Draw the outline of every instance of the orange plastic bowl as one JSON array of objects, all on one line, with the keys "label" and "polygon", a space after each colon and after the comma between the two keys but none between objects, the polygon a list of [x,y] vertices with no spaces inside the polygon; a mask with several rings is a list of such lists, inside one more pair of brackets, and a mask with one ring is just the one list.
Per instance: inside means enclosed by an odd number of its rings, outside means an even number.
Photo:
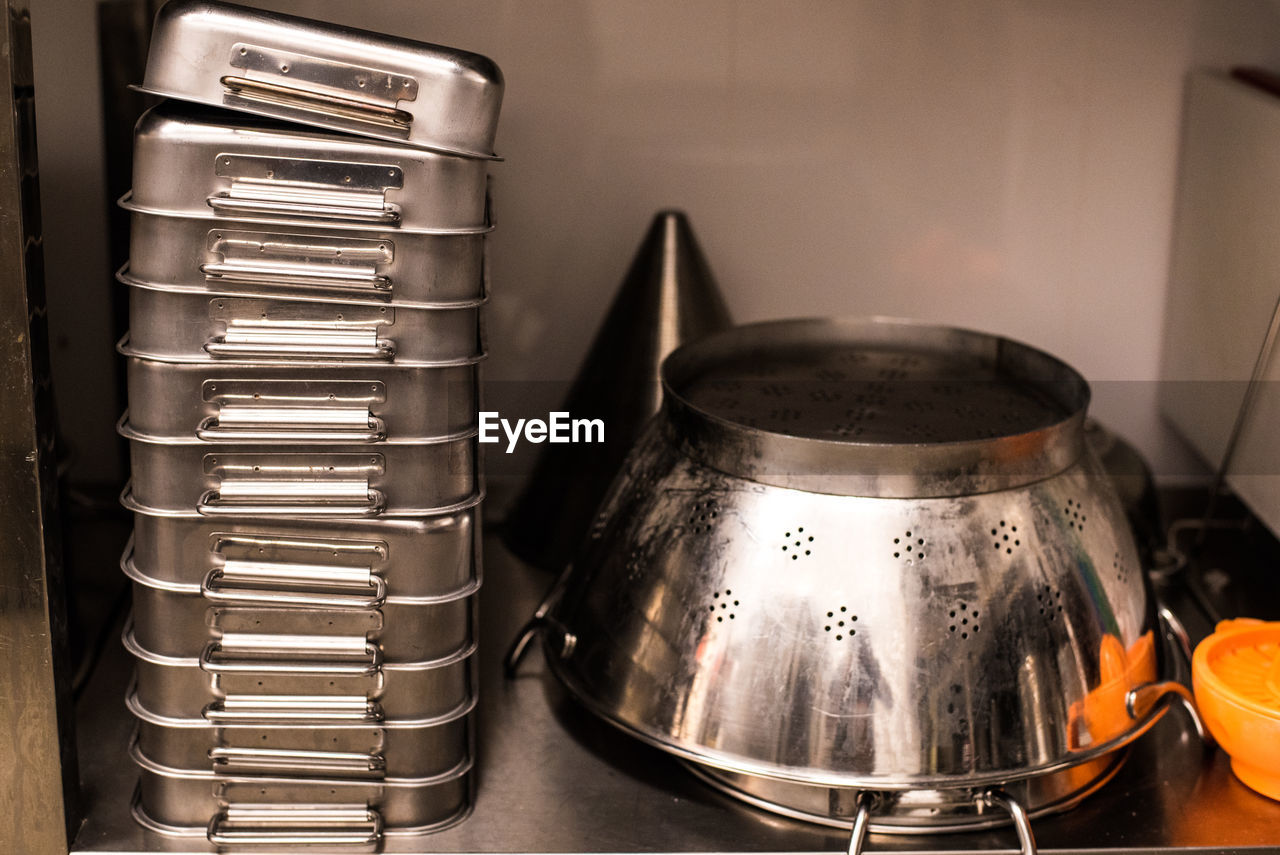
[{"label": "orange plastic bowl", "polygon": [[1254,790],[1273,799],[1280,800],[1280,622],[1263,622],[1248,618],[1219,622],[1215,632],[1198,645],[1193,656],[1193,688],[1198,707],[1211,733],[1231,758],[1232,770],[1241,781]]}]

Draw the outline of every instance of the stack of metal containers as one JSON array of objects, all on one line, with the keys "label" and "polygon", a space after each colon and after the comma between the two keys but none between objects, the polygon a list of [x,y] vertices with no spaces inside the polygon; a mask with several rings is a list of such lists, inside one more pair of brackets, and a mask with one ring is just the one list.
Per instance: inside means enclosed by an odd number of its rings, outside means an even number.
[{"label": "stack of metal containers", "polygon": [[135,137],[130,264],[119,276],[130,289],[130,334],[119,346],[128,363],[129,409],[118,427],[131,446],[132,483],[123,500],[135,515],[134,538],[121,563],[134,585],[134,613],[124,640],[137,665],[127,704],[139,722],[131,756],[141,769],[137,819],[163,834],[207,837],[214,845],[377,844],[385,834],[429,832],[465,817],[472,799],[475,615],[480,568],[478,508],[482,495],[476,434],[481,305],[486,297],[487,172],[502,91],[501,73],[491,61],[474,54],[216,3],[174,0],[158,15],[143,90],[171,98],[143,115]]}]

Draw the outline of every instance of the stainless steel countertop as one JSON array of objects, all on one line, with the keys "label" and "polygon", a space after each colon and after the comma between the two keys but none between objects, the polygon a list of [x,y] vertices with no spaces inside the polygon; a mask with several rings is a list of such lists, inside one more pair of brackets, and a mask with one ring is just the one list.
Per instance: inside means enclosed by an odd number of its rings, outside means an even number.
[{"label": "stainless steel countertop", "polygon": [[[538,651],[531,651],[516,680],[503,680],[500,659],[506,644],[535,607],[550,578],[517,562],[494,537],[487,537],[481,625],[481,688],[477,803],[471,817],[454,828],[427,837],[392,839],[383,850],[390,853],[465,852],[844,852],[848,834],[772,816],[738,804],[708,789],[665,754],[630,740],[577,708],[548,674]],[[1280,851],[1280,804],[1253,793],[1233,778],[1223,753],[1203,754],[1183,711],[1175,709],[1138,742],[1117,778],[1070,813],[1032,823],[1042,852],[1161,852],[1176,849]],[[129,816],[136,775],[125,753],[132,726],[123,704],[130,664],[115,636],[81,701],[77,723],[88,818],[71,851],[124,853],[168,851],[208,852],[208,847],[169,842],[143,831]],[[1009,851],[1017,846],[1012,830],[961,835],[869,838],[867,851],[922,852]],[[1209,630],[1175,589],[1164,596],[1187,622],[1194,637]]]}]

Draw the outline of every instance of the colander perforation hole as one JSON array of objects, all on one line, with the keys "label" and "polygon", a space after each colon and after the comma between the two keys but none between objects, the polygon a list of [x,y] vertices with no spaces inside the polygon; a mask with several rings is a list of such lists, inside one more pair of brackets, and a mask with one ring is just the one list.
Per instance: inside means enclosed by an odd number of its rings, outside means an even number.
[{"label": "colander perforation hole", "polygon": [[691,532],[695,534],[705,534],[711,530],[718,515],[718,504],[713,498],[693,504],[688,521]]},{"label": "colander perforation hole", "polygon": [[[847,409],[844,414],[845,420],[836,423],[833,428],[835,433],[844,437],[854,437],[862,435],[865,431],[863,421],[873,421],[875,417],[875,411],[865,406]],[[858,395],[855,399],[859,403],[864,403],[862,395]]]},{"label": "colander perforation hole", "polygon": [[1045,585],[1042,591],[1037,594],[1037,602],[1039,610],[1039,614],[1045,616],[1051,621],[1055,620],[1057,615],[1063,613],[1063,607],[1061,603],[1061,590],[1054,588],[1050,585]]},{"label": "colander perforation hole", "polygon": [[1119,552],[1118,551],[1113,554],[1113,562],[1112,566],[1117,581],[1124,582],[1128,577],[1128,569]]},{"label": "colander perforation hole", "polygon": [[1063,515],[1069,527],[1082,532],[1087,518],[1084,507],[1079,501],[1072,499],[1068,499],[1063,510]]},{"label": "colander perforation hole", "polygon": [[806,532],[805,527],[798,527],[792,530],[786,531],[783,536],[786,541],[781,547],[781,551],[789,556],[794,561],[802,557],[811,556],[815,537],[811,532]]},{"label": "colander perforation hole", "polygon": [[726,620],[736,620],[736,610],[740,605],[740,600],[733,598],[732,591],[726,588],[725,590],[713,592],[713,602],[709,607],[709,612],[714,615],[718,623],[722,623]]},{"label": "colander perforation hole", "polygon": [[997,552],[1002,550],[1008,555],[1012,555],[1014,548],[1021,546],[1021,537],[1018,533],[1018,527],[1007,520],[999,520],[997,526],[990,528],[990,533],[993,539],[993,547]]},{"label": "colander perforation hole", "polygon": [[935,441],[939,436],[937,431],[934,426],[928,423],[912,422],[905,427],[904,432],[910,439],[925,441]]},{"label": "colander perforation hole", "polygon": [[843,400],[843,394],[839,391],[832,389],[814,389],[809,391],[808,397],[810,401],[817,403],[835,403]]},{"label": "colander perforation hole", "polygon": [[831,634],[835,641],[843,641],[856,635],[856,629],[854,625],[858,620],[858,616],[850,612],[847,606],[842,605],[826,612],[823,621],[823,628],[826,633]]},{"label": "colander perforation hole", "polygon": [[970,608],[968,602],[960,602],[948,611],[949,622],[948,627],[950,633],[958,635],[963,640],[967,640],[971,633],[976,633],[980,631],[979,616],[979,610]]},{"label": "colander perforation hole", "polygon": [[908,529],[902,536],[893,538],[893,545],[892,556],[896,559],[904,560],[906,564],[911,565],[917,560],[925,558],[925,540]]}]

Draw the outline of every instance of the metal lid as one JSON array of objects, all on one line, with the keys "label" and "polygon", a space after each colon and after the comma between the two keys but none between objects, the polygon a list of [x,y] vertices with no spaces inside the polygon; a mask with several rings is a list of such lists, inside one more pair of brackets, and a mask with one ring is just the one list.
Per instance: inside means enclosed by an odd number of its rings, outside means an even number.
[{"label": "metal lid", "polygon": [[983,493],[1020,486],[1061,472],[1083,452],[1083,422],[1089,399],[1089,385],[1074,369],[1049,354],[1005,338],[966,330],[892,319],[802,319],[752,324],[702,339],[675,351],[663,365],[664,406],[672,432],[692,457],[721,471],[771,485],[829,494],[886,497],[934,497]]},{"label": "metal lid", "polygon": [[141,91],[371,138],[382,139],[471,158],[497,159],[493,147],[504,87],[503,73],[490,58],[468,51],[210,0],[173,0],[162,7],[156,17]]}]

